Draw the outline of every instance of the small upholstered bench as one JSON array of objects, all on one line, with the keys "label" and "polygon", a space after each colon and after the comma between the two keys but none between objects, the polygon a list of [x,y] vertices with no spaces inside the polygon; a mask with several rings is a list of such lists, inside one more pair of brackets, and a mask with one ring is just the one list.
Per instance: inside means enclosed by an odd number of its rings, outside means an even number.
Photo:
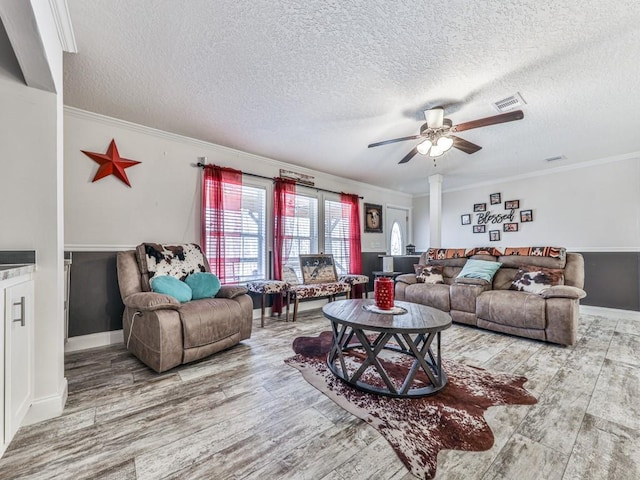
[{"label": "small upholstered bench", "polygon": [[290,302],[294,301],[293,321],[296,320],[299,303],[301,299],[328,297],[329,301],[333,301],[336,295],[345,294],[349,299],[352,289],[352,284],[338,280],[333,255],[329,254],[301,254],[298,259],[303,281],[301,283],[297,272],[290,266],[284,266],[282,270],[282,277],[289,285],[287,292],[287,322]]},{"label": "small upholstered bench", "polygon": [[346,282],[337,282],[333,282],[313,284],[304,284],[290,285],[287,294],[287,313],[286,320],[288,320],[289,305],[292,299],[294,303],[292,322],[296,320],[299,302],[300,299],[328,297],[329,301],[333,301],[336,295],[342,294],[346,294],[349,299],[351,291],[351,285]]},{"label": "small upholstered bench", "polygon": [[[261,327],[264,327],[265,311],[266,296],[269,295],[279,294],[284,298],[287,306],[286,317],[288,321],[289,308],[289,304],[285,299],[289,285],[284,281],[268,279],[270,280],[257,280],[248,282],[246,286],[249,292],[261,294]],[[278,316],[280,316],[279,312]]]},{"label": "small upholstered bench", "polygon": [[351,287],[350,298],[354,298],[354,287],[357,285],[363,285],[364,297],[367,298],[368,296],[368,291],[369,277],[365,275],[357,274],[346,274],[340,276],[339,279],[340,282],[348,283]]}]

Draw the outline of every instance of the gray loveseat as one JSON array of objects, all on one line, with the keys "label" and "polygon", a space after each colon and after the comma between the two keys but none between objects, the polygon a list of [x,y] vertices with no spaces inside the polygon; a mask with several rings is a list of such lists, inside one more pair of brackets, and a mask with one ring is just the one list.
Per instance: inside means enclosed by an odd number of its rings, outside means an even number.
[{"label": "gray loveseat", "polygon": [[181,364],[197,360],[233,346],[251,336],[253,307],[252,301],[244,287],[222,285],[215,297],[199,299],[181,303],[172,296],[151,291],[150,280],[155,275],[170,275],[183,280],[193,272],[210,272],[209,265],[199,246],[194,244],[165,245],[155,244],[142,244],[134,251],[119,252],[117,258],[117,272],[120,291],[125,308],[123,315],[123,326],[124,340],[128,350],[144,363],[157,372],[162,372]]},{"label": "gray loveseat", "polygon": [[[395,295],[396,299],[430,306],[450,313],[453,321],[499,332],[565,345],[575,344],[580,299],[587,295],[582,289],[584,284],[584,261],[581,254],[566,252],[564,248],[541,247],[517,247],[499,251],[495,249],[432,249],[422,254],[419,264],[441,266],[444,283],[431,284],[418,282],[415,274],[403,274],[396,278]],[[521,266],[540,267],[562,272],[563,280],[560,285],[543,288],[539,293],[511,290],[512,283]],[[472,278],[456,278],[469,258],[502,263],[491,282]]]}]

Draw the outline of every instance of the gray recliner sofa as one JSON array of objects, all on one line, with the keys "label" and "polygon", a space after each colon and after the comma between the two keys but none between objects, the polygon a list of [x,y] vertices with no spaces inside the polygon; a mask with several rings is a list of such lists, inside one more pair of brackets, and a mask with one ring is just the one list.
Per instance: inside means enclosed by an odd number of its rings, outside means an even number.
[{"label": "gray recliner sofa", "polygon": [[[437,252],[446,257],[445,249],[431,249],[420,257],[419,265],[439,265],[443,267],[443,283],[436,284],[418,283],[415,274],[404,274],[396,277],[395,294],[396,299],[430,306],[450,313],[453,321],[491,330],[564,345],[574,345],[576,338],[580,299],[585,297],[584,287],[584,261],[581,254],[568,252],[558,248],[560,254],[555,257],[517,254],[505,255],[494,249],[496,255],[474,254],[474,248],[466,255],[455,258],[438,258]],[[539,294],[509,289],[520,266],[530,266],[563,270],[564,284],[543,289]],[[490,282],[477,279],[457,278],[469,258],[503,263]],[[530,246],[510,249],[516,251],[531,250]]]},{"label": "gray recliner sofa", "polygon": [[184,363],[195,361],[238,344],[241,340],[250,338],[252,327],[253,304],[245,287],[222,285],[215,297],[198,299],[182,303],[171,296],[151,291],[150,280],[155,274],[170,275],[183,279],[193,272],[210,272],[210,267],[199,246],[192,244],[169,245],[141,244],[136,250],[119,252],[117,256],[117,273],[120,292],[125,308],[123,315],[123,326],[124,340],[128,350],[144,363],[157,372],[162,372]]}]

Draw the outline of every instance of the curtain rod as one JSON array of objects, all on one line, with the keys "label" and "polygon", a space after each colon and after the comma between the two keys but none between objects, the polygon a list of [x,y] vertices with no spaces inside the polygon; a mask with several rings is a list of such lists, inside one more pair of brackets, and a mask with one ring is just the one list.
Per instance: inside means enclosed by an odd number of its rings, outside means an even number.
[{"label": "curtain rod", "polygon": [[[304,184],[296,183],[296,186],[306,187],[307,188],[328,193],[338,194],[339,195],[344,192],[339,192],[318,187],[306,185]],[[273,177],[269,177],[257,174],[250,173],[242,171],[242,174],[245,175],[257,178],[260,178],[273,181],[274,179]],[[196,166],[203,169],[207,166],[201,162],[197,162]],[[364,199],[364,196],[358,196],[359,199]]]}]

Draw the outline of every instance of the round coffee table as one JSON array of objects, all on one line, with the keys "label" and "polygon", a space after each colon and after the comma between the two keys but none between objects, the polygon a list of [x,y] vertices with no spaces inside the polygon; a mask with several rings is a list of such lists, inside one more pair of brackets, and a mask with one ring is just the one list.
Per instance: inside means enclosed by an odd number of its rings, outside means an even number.
[{"label": "round coffee table", "polygon": [[[375,301],[367,299],[332,301],[323,307],[323,314],[330,320],[333,334],[333,344],[327,358],[327,364],[332,373],[351,386],[372,393],[396,397],[421,397],[436,393],[446,385],[447,377],[442,367],[440,333],[451,326],[451,318],[449,314],[434,308],[408,302],[396,301],[394,306],[403,308],[407,313],[392,314],[377,313],[367,310]],[[413,357],[413,362],[400,386],[395,385],[380,359],[380,354],[385,350],[389,350]],[[347,353],[356,349],[364,353],[362,363],[356,368],[347,368]],[[373,385],[363,379],[363,374],[371,366],[379,376],[384,386]],[[429,384],[421,387],[413,385],[418,372],[423,372],[429,380]],[[353,363],[353,356],[349,356],[349,362]]]}]

